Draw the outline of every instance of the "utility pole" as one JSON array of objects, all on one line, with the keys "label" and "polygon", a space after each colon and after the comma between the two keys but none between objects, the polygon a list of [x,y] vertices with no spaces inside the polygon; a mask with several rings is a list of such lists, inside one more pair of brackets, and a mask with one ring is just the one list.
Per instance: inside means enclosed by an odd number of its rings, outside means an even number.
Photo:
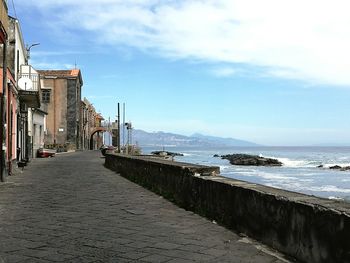
[{"label": "utility pole", "polygon": [[123,103],[123,118],[122,133],[123,140],[122,142],[124,147],[125,145],[125,103]]},{"label": "utility pole", "polygon": [[117,117],[118,132],[117,137],[117,141],[118,153],[121,153],[120,137],[120,104],[118,101]]}]

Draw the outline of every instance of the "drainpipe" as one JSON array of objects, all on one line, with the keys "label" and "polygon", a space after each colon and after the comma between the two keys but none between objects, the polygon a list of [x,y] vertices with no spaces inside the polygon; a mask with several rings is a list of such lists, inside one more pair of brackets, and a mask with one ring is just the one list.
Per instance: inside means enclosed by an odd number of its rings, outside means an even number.
[{"label": "drainpipe", "polygon": [[3,44],[3,75],[2,84],[3,88],[2,92],[0,96],[0,143],[1,147],[0,154],[0,179],[1,183],[6,181],[5,167],[6,153],[5,149],[6,143],[5,129],[4,130],[5,122],[5,94],[7,87],[7,65],[6,60],[7,46],[7,38]]}]

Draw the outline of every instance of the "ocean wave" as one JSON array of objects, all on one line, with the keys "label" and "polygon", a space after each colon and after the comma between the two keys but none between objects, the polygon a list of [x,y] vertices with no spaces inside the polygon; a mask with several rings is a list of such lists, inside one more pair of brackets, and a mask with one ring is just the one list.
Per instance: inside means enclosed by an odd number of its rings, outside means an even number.
[{"label": "ocean wave", "polygon": [[321,192],[338,193],[350,193],[350,189],[345,188],[341,188],[337,186],[333,185],[314,186],[313,186],[309,186],[301,185],[295,190],[302,191]]},{"label": "ocean wave", "polygon": [[278,157],[280,158],[275,158],[277,159],[281,162],[282,162],[285,167],[314,167],[320,164],[320,163],[314,161],[302,160],[295,160],[288,158],[284,158]]},{"label": "ocean wave", "polygon": [[324,186],[318,186],[320,187],[314,186],[310,188],[310,189],[314,191],[325,192],[329,192],[346,193],[350,193],[350,189],[340,188],[336,186],[332,185],[326,185]]},{"label": "ocean wave", "polygon": [[271,182],[266,184],[268,186],[281,189],[286,189],[292,191],[304,193],[308,194],[313,193],[332,193],[333,195],[342,194],[342,195],[350,193],[350,189],[342,188],[333,185],[315,186],[307,185],[296,182],[292,183],[291,181],[290,183],[284,182]]},{"label": "ocean wave", "polygon": [[343,198],[335,196],[329,196],[328,199],[333,200],[340,200],[338,201],[345,200]]},{"label": "ocean wave", "polygon": [[259,170],[251,169],[244,169],[240,168],[242,169],[235,169],[229,174],[231,178],[233,174],[234,175],[242,175],[248,177],[255,177],[271,181],[277,180],[282,181],[287,181],[298,180],[298,178],[297,177],[284,174],[282,174],[274,172],[268,172]]},{"label": "ocean wave", "polygon": [[340,180],[342,181],[340,182],[350,182],[350,178],[344,178]]},{"label": "ocean wave", "polygon": [[222,171],[231,170],[229,169],[233,167],[226,165],[220,165],[219,168],[220,166],[220,171]]},{"label": "ocean wave", "polygon": [[194,154],[186,153],[182,153],[184,157],[194,156]]}]

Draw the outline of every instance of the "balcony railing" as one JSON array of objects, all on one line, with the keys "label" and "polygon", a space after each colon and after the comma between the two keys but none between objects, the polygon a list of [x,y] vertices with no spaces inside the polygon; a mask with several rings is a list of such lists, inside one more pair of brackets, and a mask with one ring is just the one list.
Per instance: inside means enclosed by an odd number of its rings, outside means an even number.
[{"label": "balcony railing", "polygon": [[[39,90],[40,81],[39,76],[37,73],[23,73],[19,75],[19,78],[24,80],[24,84],[19,86],[19,89],[22,90],[30,91],[34,91],[38,92]],[[30,80],[30,82],[27,82],[26,84],[25,80]]]},{"label": "balcony railing", "polygon": [[41,89],[40,86],[40,79],[39,75],[35,69],[34,69],[29,65],[22,65],[21,68],[19,76],[18,85],[18,89],[20,97],[23,103],[27,104],[28,106],[29,107],[40,108]]}]

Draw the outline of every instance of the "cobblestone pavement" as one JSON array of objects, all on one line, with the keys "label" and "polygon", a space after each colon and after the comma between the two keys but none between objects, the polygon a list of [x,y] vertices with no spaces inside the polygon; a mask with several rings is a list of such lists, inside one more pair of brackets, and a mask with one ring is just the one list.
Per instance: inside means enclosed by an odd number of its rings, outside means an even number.
[{"label": "cobblestone pavement", "polygon": [[238,235],[204,218],[178,207],[159,196],[121,177],[115,173],[103,167],[104,160],[98,151],[88,151],[58,155],[54,158],[33,160],[23,173],[8,178],[7,183],[0,183],[0,262],[160,262],[258,262],[267,263],[288,262],[279,254],[274,254],[260,244]]}]

